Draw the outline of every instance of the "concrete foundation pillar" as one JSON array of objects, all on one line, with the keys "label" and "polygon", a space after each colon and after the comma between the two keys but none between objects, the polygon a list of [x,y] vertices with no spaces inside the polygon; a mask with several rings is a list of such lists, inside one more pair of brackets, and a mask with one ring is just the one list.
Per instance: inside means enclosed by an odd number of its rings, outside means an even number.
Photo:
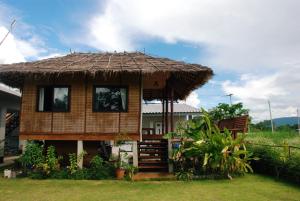
[{"label": "concrete foundation pillar", "polygon": [[3,163],[4,155],[5,138],[5,134],[6,120],[6,115],[7,109],[5,108],[0,108],[0,163]]},{"label": "concrete foundation pillar", "polygon": [[133,141],[132,147],[133,145],[132,149],[133,153],[133,166],[138,167],[138,152],[137,141]]},{"label": "concrete foundation pillar", "polygon": [[[84,150],[83,149],[83,141],[77,141],[77,157],[78,157],[82,154]],[[83,167],[83,158],[80,159],[82,160],[77,160],[78,164],[78,167],[81,168]]]},{"label": "concrete foundation pillar", "polygon": [[27,140],[19,140],[19,150],[23,151],[22,152],[22,154],[24,154],[26,149],[27,144]]},{"label": "concrete foundation pillar", "polygon": [[[173,153],[171,139],[168,139],[168,158],[170,159],[171,158]],[[173,168],[173,164],[172,163],[168,163],[169,165],[168,164],[169,169],[169,173],[172,173],[174,171]]]}]

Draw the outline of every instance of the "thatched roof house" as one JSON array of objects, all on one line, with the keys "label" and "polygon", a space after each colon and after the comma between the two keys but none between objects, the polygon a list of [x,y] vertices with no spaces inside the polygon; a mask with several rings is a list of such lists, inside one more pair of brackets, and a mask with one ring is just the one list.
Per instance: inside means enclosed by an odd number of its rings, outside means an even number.
[{"label": "thatched roof house", "polygon": [[[0,65],[0,81],[10,86],[19,88],[23,85],[24,79],[29,77],[41,79],[43,77],[49,78],[49,76],[60,77],[66,75],[76,75],[83,74],[90,77],[101,76],[111,76],[121,74],[128,74],[137,75],[141,74],[147,76],[162,74],[167,75],[171,84],[174,86],[175,92],[175,99],[183,99],[193,90],[199,87],[208,81],[213,76],[213,71],[208,67],[197,64],[190,64],[180,61],[176,61],[166,58],[155,57],[138,52],[130,53],[125,52],[123,53],[73,53],[65,56],[46,59],[37,61],[12,64],[4,64]],[[154,99],[154,96],[149,96],[149,99]]]},{"label": "thatched roof house", "polygon": [[[98,154],[99,146],[107,147],[108,143],[117,139],[120,134],[126,134],[126,140],[132,140],[134,144],[133,152],[133,164],[141,170],[168,170],[167,156],[168,152],[168,145],[162,137],[163,134],[174,130],[174,100],[183,99],[189,95],[191,91],[206,83],[212,77],[213,72],[210,68],[196,64],[190,64],[165,58],[155,57],[138,52],[132,53],[73,53],[65,56],[30,62],[0,65],[0,81],[10,86],[20,88],[22,92],[22,98],[20,119],[20,139],[27,140],[43,140],[47,146],[52,145],[56,146],[59,155],[76,152],[81,153],[83,149],[87,151],[89,157]],[[155,133],[153,128],[143,128],[142,100],[153,100],[158,99],[162,101],[161,116],[159,120],[161,128],[159,133]],[[157,150],[154,141],[162,145]],[[155,161],[146,161],[149,157]],[[85,157],[87,163],[90,158]]]}]

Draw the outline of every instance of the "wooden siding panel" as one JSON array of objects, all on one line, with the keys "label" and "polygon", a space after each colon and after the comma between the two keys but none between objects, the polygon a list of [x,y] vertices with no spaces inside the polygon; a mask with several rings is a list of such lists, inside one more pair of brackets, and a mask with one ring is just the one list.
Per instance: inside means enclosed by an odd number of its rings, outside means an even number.
[{"label": "wooden siding panel", "polygon": [[78,82],[74,82],[66,84],[62,83],[62,84],[66,85],[70,85],[70,93],[71,97],[70,102],[70,111],[68,112],[54,112],[53,115],[53,132],[70,133],[83,133],[84,131],[84,117],[85,107],[84,109],[85,103],[85,87],[84,82],[76,81]]},{"label": "wooden siding panel", "polygon": [[22,118],[20,124],[20,132],[29,132],[33,131],[33,125],[34,125],[32,121],[35,108],[34,109],[35,105],[36,90],[34,86],[29,84],[25,84],[23,88],[22,95],[22,101],[21,114]]},{"label": "wooden siding panel", "polygon": [[131,79],[128,77],[123,79],[123,82],[128,83],[129,83],[129,87],[128,100],[129,100],[128,105],[128,112],[124,113],[120,113],[120,133],[135,133],[139,134],[140,110],[140,96],[139,77],[134,78],[136,79]]},{"label": "wooden siding panel", "polygon": [[[140,90],[138,77],[133,78],[131,77],[118,77],[107,79],[87,80],[87,92],[84,78],[80,77],[79,79],[75,77],[68,78],[64,77],[54,81],[52,80],[26,81],[23,89],[22,106],[22,116],[20,128],[21,134],[23,132],[22,139],[51,139],[64,140],[63,134],[67,140],[71,140],[73,136],[75,141],[77,139],[92,140],[100,140],[113,139],[114,135],[121,133],[126,133],[136,138],[139,134],[140,108],[139,104],[140,100]],[[128,86],[129,94],[128,101],[128,111],[119,113],[117,112],[93,112],[92,107],[93,85],[103,85]],[[53,85],[63,85],[70,86],[71,101],[70,102],[70,112],[36,112],[37,98],[37,85]],[[55,133],[61,133],[58,135],[51,135]],[[76,134],[80,134],[78,138]]]},{"label": "wooden siding panel", "polygon": [[118,113],[112,112],[93,112],[92,106],[93,104],[93,89],[94,83],[98,85],[103,84],[103,85],[112,84],[108,82],[95,81],[97,82],[88,82],[87,93],[86,115],[86,132],[112,133],[118,133],[119,122]]}]

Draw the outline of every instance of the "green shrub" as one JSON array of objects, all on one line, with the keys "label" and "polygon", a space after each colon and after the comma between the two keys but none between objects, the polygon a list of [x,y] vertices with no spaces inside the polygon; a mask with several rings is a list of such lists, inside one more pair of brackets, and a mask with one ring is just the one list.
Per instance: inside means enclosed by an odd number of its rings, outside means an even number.
[{"label": "green shrub", "polygon": [[93,157],[90,163],[90,167],[88,170],[88,178],[91,179],[105,179],[112,178],[114,174],[114,169],[115,169],[113,165],[108,163],[109,162],[104,161],[100,156],[97,155]]},{"label": "green shrub", "polygon": [[114,177],[115,169],[113,165],[103,160],[100,156],[96,156],[92,159],[90,164],[90,168],[78,168],[78,161],[82,160],[86,152],[83,152],[78,156],[74,153],[69,154],[69,161],[70,165],[63,169],[60,169],[60,161],[63,157],[57,157],[56,154],[55,147],[51,146],[48,147],[45,156],[43,150],[43,145],[32,142],[27,144],[25,153],[22,155],[18,161],[22,166],[24,168],[25,172],[24,176],[28,176],[33,179],[44,179],[48,178],[55,179],[106,179]]},{"label": "green shrub", "polygon": [[71,174],[69,174],[69,179],[81,180],[85,179],[89,179],[88,176],[89,178],[88,174],[88,170],[86,168],[82,168],[82,169],[75,170],[77,171]]},{"label": "green shrub", "polygon": [[26,171],[31,170],[38,167],[39,165],[45,161],[45,157],[43,154],[43,149],[44,151],[43,145],[37,143],[31,142],[29,142],[26,146],[25,153],[19,158],[19,162],[20,162],[25,172]]},{"label": "green shrub", "polygon": [[138,171],[138,168],[130,164],[128,164],[124,167],[125,171],[125,176],[124,178],[128,181],[133,181],[134,174]]},{"label": "green shrub", "polygon": [[70,153],[69,156],[69,161],[70,165],[68,166],[67,167],[68,171],[69,169],[70,174],[72,174],[76,173],[77,170],[81,170],[80,169],[78,166],[79,161],[81,161],[86,153],[84,150],[82,153],[81,153],[77,156],[78,155],[74,153]]},{"label": "green shrub", "polygon": [[47,149],[47,153],[45,157],[44,161],[37,165],[37,169],[38,167],[44,174],[49,175],[55,171],[58,171],[60,167],[59,161],[63,158],[61,157],[57,157],[55,152],[55,147],[53,146],[49,146]]},{"label": "green shrub", "polygon": [[255,172],[268,175],[273,176],[279,179],[283,179],[289,181],[299,184],[300,184],[300,155],[298,154],[291,155],[290,157],[286,154],[284,149],[276,149],[272,147],[261,146],[253,145],[252,145],[248,147],[254,154],[256,156],[260,158],[260,160],[252,162],[252,166]]},{"label": "green shrub", "polygon": [[62,170],[52,172],[51,176],[50,174],[49,177],[51,179],[69,179],[70,177],[69,173],[67,169],[60,169]]}]

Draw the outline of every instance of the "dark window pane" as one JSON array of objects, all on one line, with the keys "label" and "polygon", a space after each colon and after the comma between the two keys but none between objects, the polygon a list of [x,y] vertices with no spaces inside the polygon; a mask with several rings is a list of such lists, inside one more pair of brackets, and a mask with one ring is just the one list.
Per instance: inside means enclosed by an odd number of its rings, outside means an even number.
[{"label": "dark window pane", "polygon": [[122,111],[126,111],[127,107],[127,88],[111,87],[95,87],[94,92],[94,110],[97,111],[117,111],[115,112]]},{"label": "dark window pane", "polygon": [[38,107],[38,111],[51,111],[52,109],[52,101],[51,101],[53,96],[53,92],[52,87],[42,87],[40,88],[39,89]]},{"label": "dark window pane", "polygon": [[53,103],[53,111],[68,111],[69,103],[69,89],[66,87],[56,87],[54,88]]}]

